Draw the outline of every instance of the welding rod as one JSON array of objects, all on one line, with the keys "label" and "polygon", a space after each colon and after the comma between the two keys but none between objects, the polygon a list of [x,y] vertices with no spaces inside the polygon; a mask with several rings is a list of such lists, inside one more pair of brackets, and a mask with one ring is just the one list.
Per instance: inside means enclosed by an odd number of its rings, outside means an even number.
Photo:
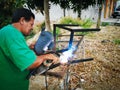
[{"label": "welding rod", "polygon": [[[94,59],[92,58],[87,58],[85,59],[73,60],[67,63],[68,64],[73,64],[83,62],[90,61]],[[61,65],[61,63],[58,63],[51,65],[48,70],[55,68]]]}]

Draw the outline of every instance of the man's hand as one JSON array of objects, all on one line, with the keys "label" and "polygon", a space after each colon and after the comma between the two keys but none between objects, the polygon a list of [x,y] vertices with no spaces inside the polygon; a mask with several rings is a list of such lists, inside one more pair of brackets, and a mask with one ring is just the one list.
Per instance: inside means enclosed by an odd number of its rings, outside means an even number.
[{"label": "man's hand", "polygon": [[59,59],[56,55],[52,54],[46,54],[38,56],[37,57],[37,58],[34,63],[30,66],[29,65],[28,69],[32,69],[37,67],[43,63],[44,63],[44,61],[48,60],[52,60],[52,63],[56,63],[60,60]]},{"label": "man's hand", "polygon": [[52,54],[45,54],[44,56],[44,60],[52,60],[52,63],[55,63],[59,61],[59,59],[56,55]]}]

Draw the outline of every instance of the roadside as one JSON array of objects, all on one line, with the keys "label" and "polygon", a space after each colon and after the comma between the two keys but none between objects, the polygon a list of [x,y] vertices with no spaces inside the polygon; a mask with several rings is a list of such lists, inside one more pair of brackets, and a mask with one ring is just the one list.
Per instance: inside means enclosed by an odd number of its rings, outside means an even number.
[{"label": "roadside", "polygon": [[103,22],[107,22],[112,24],[112,25],[116,24],[120,24],[120,18],[104,18],[100,21]]}]

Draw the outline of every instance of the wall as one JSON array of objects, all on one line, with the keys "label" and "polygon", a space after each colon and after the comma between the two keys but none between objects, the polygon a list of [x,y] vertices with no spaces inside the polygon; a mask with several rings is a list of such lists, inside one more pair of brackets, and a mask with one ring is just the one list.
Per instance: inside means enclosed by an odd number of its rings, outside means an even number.
[{"label": "wall", "polygon": [[[84,19],[90,18],[91,19],[95,21],[97,20],[98,14],[98,10],[97,6],[95,7],[89,6],[88,9],[84,10],[82,10],[81,18]],[[50,11],[50,20],[52,21],[56,21],[60,19],[62,16],[63,18],[63,10],[58,6],[60,5],[52,5]],[[35,20],[38,21],[44,21],[44,16],[40,13],[41,12],[37,13],[34,11],[36,18]],[[77,18],[77,13],[76,13],[71,10],[66,10],[66,16],[70,16],[76,18]]]}]

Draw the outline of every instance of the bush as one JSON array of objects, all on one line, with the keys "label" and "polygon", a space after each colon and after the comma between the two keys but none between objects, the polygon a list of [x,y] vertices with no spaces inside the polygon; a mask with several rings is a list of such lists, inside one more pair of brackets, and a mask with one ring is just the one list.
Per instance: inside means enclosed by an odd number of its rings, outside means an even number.
[{"label": "bush", "polygon": [[76,20],[76,18],[68,17],[63,17],[60,21],[59,23],[62,24],[73,24],[81,26],[82,22],[81,20],[77,18]]},{"label": "bush", "polygon": [[79,18],[65,17],[60,20],[60,24],[73,24],[78,25],[84,28],[88,28],[92,26],[91,25],[94,23],[89,19],[84,20],[80,20]]},{"label": "bush", "polygon": [[82,25],[81,26],[85,28],[90,28],[93,23],[90,19],[85,19],[87,20],[84,20]]},{"label": "bush", "polygon": [[107,26],[111,24],[108,22],[102,22],[101,26]]},{"label": "bush", "polygon": [[113,43],[118,44],[120,44],[120,39],[117,39],[113,40]]},{"label": "bush", "polygon": [[[90,28],[93,23],[90,19],[82,20],[79,19],[79,18],[65,17],[60,20],[60,24],[71,24],[78,25],[84,28]],[[77,34],[81,35],[85,35],[89,33],[87,32],[77,32]],[[61,31],[57,32],[60,33],[60,32]]]}]

